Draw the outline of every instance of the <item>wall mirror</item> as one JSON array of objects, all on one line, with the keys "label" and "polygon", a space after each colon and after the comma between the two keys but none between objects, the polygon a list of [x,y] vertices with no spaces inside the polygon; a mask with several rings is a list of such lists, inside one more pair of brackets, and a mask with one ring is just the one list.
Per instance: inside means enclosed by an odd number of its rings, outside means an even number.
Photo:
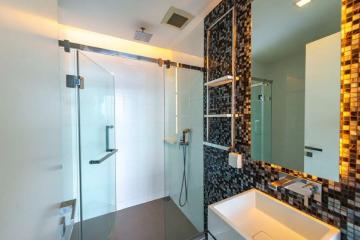
[{"label": "wall mirror", "polygon": [[252,7],[252,55],[251,116],[252,134],[251,154],[253,160],[259,160],[283,166],[283,167],[308,173],[320,177],[338,181],[339,177],[340,80],[341,52],[341,0],[270,0],[254,0]]}]

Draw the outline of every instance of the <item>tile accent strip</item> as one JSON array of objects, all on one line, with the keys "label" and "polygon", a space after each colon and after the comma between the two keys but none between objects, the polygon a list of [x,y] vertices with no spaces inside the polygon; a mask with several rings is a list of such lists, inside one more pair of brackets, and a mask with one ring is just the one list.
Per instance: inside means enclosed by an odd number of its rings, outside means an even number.
[{"label": "tile accent strip", "polygon": [[[207,206],[218,201],[254,187],[315,217],[341,229],[341,238],[351,240],[360,239],[360,119],[360,80],[359,76],[360,20],[360,0],[342,0],[342,18],[341,97],[340,170],[340,182],[336,182],[263,162],[250,160],[251,132],[251,110],[250,106],[251,82],[251,0],[224,0],[213,9],[205,19],[205,64],[208,57],[212,61],[225,61],[222,56],[228,56],[230,46],[224,47],[222,38],[217,36],[231,36],[231,21],[226,20],[221,24],[225,25],[218,34],[214,33],[211,42],[211,47],[217,48],[206,54],[207,45],[206,36],[207,29],[220,17],[234,6],[237,12],[237,28],[236,71],[239,78],[236,89],[237,96],[236,101],[236,106],[238,114],[237,121],[237,141],[236,150],[245,155],[245,163],[244,168],[240,170],[231,168],[227,162],[228,152],[204,145],[204,177],[205,229],[207,229]],[[305,207],[303,198],[299,195],[286,189],[275,191],[268,187],[268,183],[277,179],[277,174],[280,170],[305,178],[321,182],[323,186],[323,202],[319,203],[310,198],[309,207]],[[223,102],[212,104],[212,113],[228,113],[228,100],[225,96],[231,96],[231,88],[224,88],[214,92],[208,97],[212,98],[223,99]],[[217,129],[217,124],[211,124],[212,132],[217,132],[211,142],[217,144],[225,141],[218,136],[230,136],[228,127]],[[215,64],[216,68],[212,73],[217,76],[228,74],[228,67],[222,68]],[[206,70],[203,79],[206,81]],[[207,97],[204,93],[205,103]]]}]

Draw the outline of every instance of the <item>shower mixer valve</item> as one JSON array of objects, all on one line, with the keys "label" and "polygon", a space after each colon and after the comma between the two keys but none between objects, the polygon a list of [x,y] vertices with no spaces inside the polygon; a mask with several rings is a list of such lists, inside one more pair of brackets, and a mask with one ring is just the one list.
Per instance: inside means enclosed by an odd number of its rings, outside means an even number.
[{"label": "shower mixer valve", "polygon": [[187,128],[183,130],[182,133],[182,138],[180,140],[180,145],[189,145],[189,144],[191,129]]}]

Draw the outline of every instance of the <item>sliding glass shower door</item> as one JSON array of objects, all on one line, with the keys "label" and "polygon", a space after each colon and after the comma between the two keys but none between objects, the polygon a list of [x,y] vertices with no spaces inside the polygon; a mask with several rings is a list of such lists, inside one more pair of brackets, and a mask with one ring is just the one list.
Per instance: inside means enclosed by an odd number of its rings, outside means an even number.
[{"label": "sliding glass shower door", "polygon": [[[165,70],[165,150],[165,188],[168,199],[168,203],[165,208],[166,214],[165,224],[166,240],[174,240],[191,239],[202,234],[204,230],[203,177],[203,71],[172,67]],[[181,231],[177,230],[181,227]]]},{"label": "sliding glass shower door", "polygon": [[80,217],[82,229],[82,239],[88,239],[87,235],[94,237],[94,232],[103,236],[108,236],[111,231],[113,222],[107,218],[108,225],[100,229],[91,223],[91,219],[112,212],[116,210],[116,195],[115,172],[116,170],[115,155],[117,151],[115,148],[115,117],[114,111],[115,107],[114,84],[114,77],[107,71],[80,52],[77,53],[78,74],[83,78],[81,85],[78,89],[78,135],[79,139],[80,179],[81,212]]}]

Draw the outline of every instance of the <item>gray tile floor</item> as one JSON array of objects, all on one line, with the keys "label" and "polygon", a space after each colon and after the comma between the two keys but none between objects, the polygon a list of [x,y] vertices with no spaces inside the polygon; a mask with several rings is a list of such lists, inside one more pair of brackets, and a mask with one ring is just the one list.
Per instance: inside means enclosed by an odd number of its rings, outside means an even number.
[{"label": "gray tile floor", "polygon": [[[165,198],[132,207],[116,212],[88,220],[83,223],[83,240],[186,240],[191,239],[199,233],[172,200]],[[75,225],[71,240],[80,240],[79,235],[79,226]]]}]

